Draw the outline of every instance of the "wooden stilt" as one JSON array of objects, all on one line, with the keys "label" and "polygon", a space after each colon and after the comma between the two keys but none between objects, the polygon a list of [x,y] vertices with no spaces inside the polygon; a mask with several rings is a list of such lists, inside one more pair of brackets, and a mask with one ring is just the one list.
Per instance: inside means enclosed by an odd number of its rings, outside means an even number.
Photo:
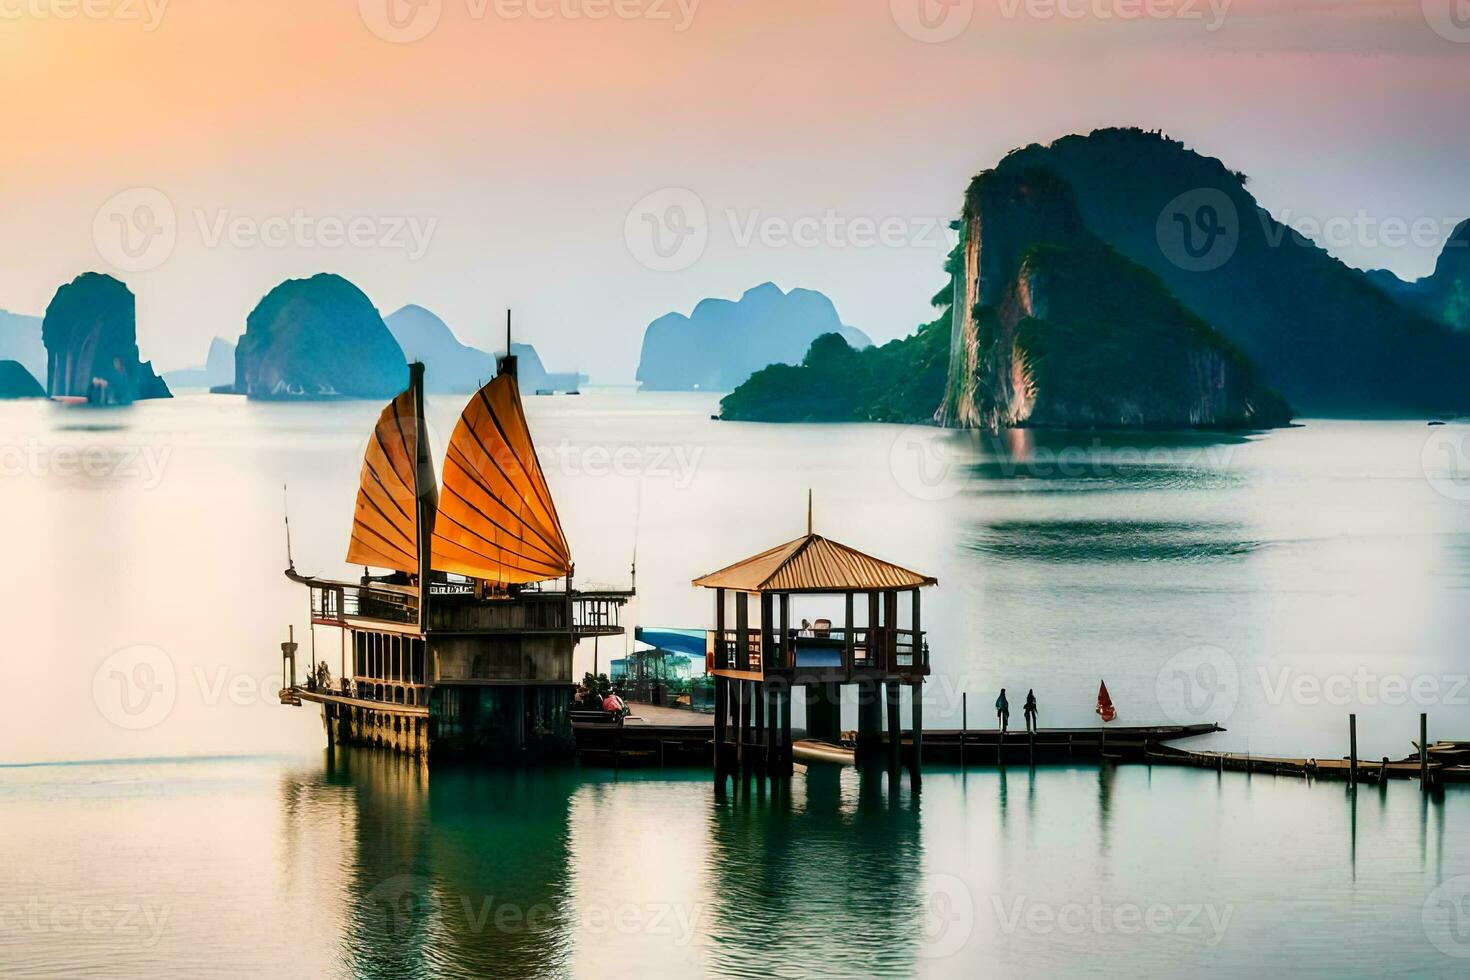
[{"label": "wooden stilt", "polygon": [[923,739],[923,705],[922,680],[912,686],[911,691],[912,696],[911,711],[913,749],[911,763],[911,781],[917,788],[922,779]]},{"label": "wooden stilt", "polygon": [[1349,762],[1349,774],[1348,781],[1350,787],[1355,787],[1358,781],[1357,766],[1358,755],[1357,748],[1357,736],[1356,713],[1350,713],[1349,718],[1350,751]]},{"label": "wooden stilt", "polygon": [[901,758],[900,695],[901,686],[895,681],[889,681],[885,684],[887,709],[887,721],[889,748],[889,768],[895,774],[899,771]]}]

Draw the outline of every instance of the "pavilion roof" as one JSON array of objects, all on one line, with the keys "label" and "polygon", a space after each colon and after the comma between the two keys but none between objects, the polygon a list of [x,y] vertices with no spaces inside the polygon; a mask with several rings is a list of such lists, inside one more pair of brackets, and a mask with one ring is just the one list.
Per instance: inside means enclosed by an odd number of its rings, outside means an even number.
[{"label": "pavilion roof", "polygon": [[791,592],[836,593],[908,589],[937,585],[936,579],[871,556],[813,533],[801,537],[694,580],[694,586],[746,592]]}]

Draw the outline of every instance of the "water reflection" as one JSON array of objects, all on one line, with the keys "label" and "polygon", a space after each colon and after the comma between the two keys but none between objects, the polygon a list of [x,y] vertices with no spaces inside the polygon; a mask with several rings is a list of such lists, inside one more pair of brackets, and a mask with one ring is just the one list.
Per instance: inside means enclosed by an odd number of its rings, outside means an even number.
[{"label": "water reflection", "polygon": [[1172,521],[1117,519],[1092,520],[997,520],[975,529],[968,544],[971,550],[989,557],[1055,563],[1179,562],[1188,563],[1248,556],[1262,547],[1262,542],[1246,538],[1241,523],[1217,521]]},{"label": "water reflection", "polygon": [[[356,977],[435,977],[444,975],[526,977],[564,975],[574,935],[569,908],[572,890],[568,838],[569,801],[578,783],[575,773],[435,770],[432,780],[420,764],[383,753],[340,751],[328,756],[320,777],[322,787],[342,787],[351,805],[333,809],[349,844],[343,856],[345,897],[340,955],[347,972]],[[317,808],[286,806],[286,841],[313,834],[307,824],[321,813]],[[301,789],[292,789],[287,798],[303,796]]]},{"label": "water reflection", "polygon": [[[801,780],[765,799],[739,793],[713,805],[709,819],[710,850],[704,878],[712,902],[710,922],[714,973],[749,977],[827,975],[906,976],[912,974],[925,900],[921,887],[920,798],[901,787],[893,791],[879,774],[813,765]],[[838,937],[861,937],[861,942],[833,941]]]},{"label": "water reflection", "polygon": [[1251,441],[1249,436],[1226,433],[1159,433],[1095,432],[1021,429],[995,434],[978,433],[972,436],[970,475],[973,479],[970,490],[985,494],[1034,493],[1092,493],[1102,491],[1185,489],[1222,489],[1237,485],[1243,480],[1236,465],[1240,449]]}]

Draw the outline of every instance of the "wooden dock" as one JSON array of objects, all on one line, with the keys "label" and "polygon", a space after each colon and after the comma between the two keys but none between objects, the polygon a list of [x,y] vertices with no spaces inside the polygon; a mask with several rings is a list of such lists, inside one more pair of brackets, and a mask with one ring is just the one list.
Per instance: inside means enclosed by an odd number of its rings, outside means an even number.
[{"label": "wooden dock", "polygon": [[[1101,760],[1106,758],[1144,762],[1150,750],[1165,748],[1164,743],[1224,731],[1213,723],[1204,725],[1053,729],[1043,729],[1033,733],[991,730],[924,730],[924,764],[979,766]],[[694,725],[573,723],[580,757],[586,764],[607,766],[712,765],[712,727],[707,723]],[[856,755],[854,739],[836,743],[804,738],[793,743],[794,756],[801,761],[852,764]],[[765,747],[753,741],[745,747],[757,767]],[[901,754],[912,752],[912,731],[900,735]],[[889,740],[883,735],[885,751]]]},{"label": "wooden dock", "polygon": [[1421,772],[1429,783],[1470,782],[1470,742],[1440,742],[1429,745],[1427,761],[1422,762],[1418,754],[1392,761],[1386,758],[1375,761],[1345,758],[1297,758],[1262,756],[1249,754],[1183,750],[1167,746],[1151,747],[1145,760],[1150,764],[1183,766],[1224,771],[1254,773],[1374,783],[1383,783],[1390,779],[1421,779]]}]

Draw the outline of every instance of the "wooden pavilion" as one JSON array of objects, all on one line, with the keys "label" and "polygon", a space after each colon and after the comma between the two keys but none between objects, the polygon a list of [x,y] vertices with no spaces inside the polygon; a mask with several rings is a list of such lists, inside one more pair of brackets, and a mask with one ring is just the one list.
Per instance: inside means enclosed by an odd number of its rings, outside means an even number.
[{"label": "wooden pavilion", "polygon": [[[707,666],[715,682],[715,763],[717,780],[734,768],[760,768],[779,776],[792,771],[791,707],[797,687],[804,691],[810,737],[835,742],[840,740],[840,688],[851,683],[858,686],[857,758],[863,763],[882,753],[883,705],[887,706],[887,742],[890,766],[896,770],[901,759],[900,694],[904,685],[912,689],[912,771],[917,778],[922,758],[922,684],[930,671],[928,647],[921,626],[920,589],[938,584],[936,579],[877,558],[812,532],[809,519],[808,534],[696,579],[692,584],[715,591],[714,629],[707,634]],[[839,626],[824,618],[793,626],[792,603],[813,598],[841,601],[843,617]],[[902,596],[908,612],[906,628],[900,623]]]}]

